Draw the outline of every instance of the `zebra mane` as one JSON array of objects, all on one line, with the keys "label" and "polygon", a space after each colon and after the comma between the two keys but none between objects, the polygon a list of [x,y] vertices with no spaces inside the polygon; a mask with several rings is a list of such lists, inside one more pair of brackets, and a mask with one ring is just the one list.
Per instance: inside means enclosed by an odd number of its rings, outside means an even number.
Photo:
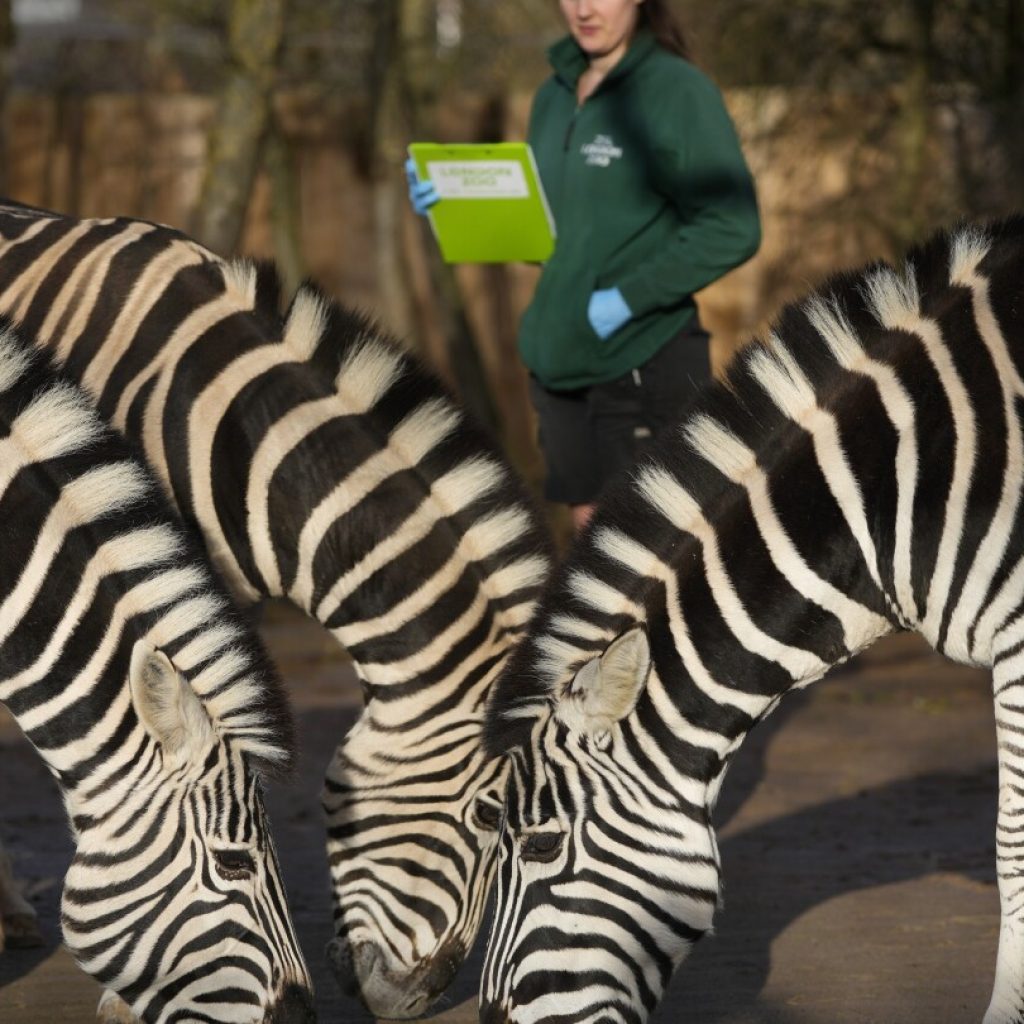
[{"label": "zebra mane", "polygon": [[[276,264],[269,260],[258,260],[245,257],[236,258],[229,261],[222,261],[207,252],[211,259],[215,259],[219,263],[227,291],[234,294],[243,308],[250,309],[257,316],[273,326],[279,324],[283,289],[281,277]],[[181,235],[181,239],[189,245],[201,247],[187,236]]]},{"label": "zebra mane", "polygon": [[[278,311],[282,290],[275,264],[244,259],[222,264],[225,287],[239,295],[239,302],[263,320],[270,336],[276,337],[336,393],[345,414],[358,416],[361,429],[374,434],[374,442],[424,479],[443,518],[453,525],[469,557],[483,567],[487,594],[499,602],[525,591],[539,592],[553,561],[553,545],[536,506],[498,448],[435,375],[422,361],[379,327],[370,317],[336,301],[310,280],[301,284],[282,318]],[[457,462],[458,472],[442,472],[431,466],[430,451],[443,443],[448,454],[447,469]]]},{"label": "zebra mane", "polygon": [[0,394],[10,418],[3,428],[18,420],[17,438],[41,473],[50,459],[83,460],[89,467],[87,485],[75,488],[73,499],[86,521],[113,520],[121,536],[132,534],[137,543],[118,547],[114,572],[132,571],[138,593],[149,591],[153,609],[133,616],[134,627],[165,651],[201,699],[217,731],[232,740],[259,767],[273,772],[289,768],[294,758],[293,721],[282,686],[261,643],[252,634],[209,568],[197,542],[187,533],[132,444],[101,420],[85,392],[55,369],[46,355],[20,340],[10,319],[0,316]]},{"label": "zebra mane", "polygon": [[[540,591],[553,559],[551,541],[533,501],[496,446],[429,369],[366,316],[333,300],[308,281],[298,290],[286,314],[281,340],[332,385],[346,413],[359,416],[359,426],[424,480],[442,518],[452,524],[470,560],[482,564],[487,594],[499,601],[527,590]],[[447,452],[442,469],[433,467],[431,454],[442,444]]]},{"label": "zebra mane", "polygon": [[549,581],[529,632],[492,687],[484,741],[492,757],[524,744],[538,715],[558,701],[578,669],[606,648],[610,641],[634,623],[645,623],[662,613],[663,588],[654,585],[665,564],[677,566],[701,561],[700,543],[684,526],[698,517],[725,517],[736,494],[735,483],[757,464],[766,474],[800,438],[799,422],[818,408],[852,410],[862,401],[867,385],[855,372],[859,363],[873,357],[897,366],[912,337],[912,324],[922,317],[937,317],[950,301],[951,294],[976,274],[989,276],[1008,263],[1020,268],[1024,249],[1024,215],[980,227],[965,225],[940,234],[910,252],[899,267],[880,262],[830,278],[812,295],[785,307],[764,339],[752,341],[739,352],[724,378],[705,387],[674,430],[660,438],[649,455],[608,489],[586,532],[578,540],[565,564]]}]

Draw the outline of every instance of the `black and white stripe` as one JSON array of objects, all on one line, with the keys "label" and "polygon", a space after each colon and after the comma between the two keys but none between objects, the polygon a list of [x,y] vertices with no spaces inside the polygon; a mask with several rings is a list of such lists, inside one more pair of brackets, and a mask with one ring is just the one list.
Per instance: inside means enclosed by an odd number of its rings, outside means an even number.
[{"label": "black and white stripe", "polygon": [[65,942],[85,971],[120,994],[145,1021],[304,1022],[313,1020],[309,979],[292,928],[260,794],[260,770],[288,765],[292,757],[291,722],[277,681],[257,640],[250,635],[171,515],[155,483],[120,437],[102,423],[79,388],[56,378],[43,356],[18,342],[5,322],[0,325],[0,517],[5,535],[0,567],[0,697],[60,783],[73,831],[76,851],[63,888],[62,919]]},{"label": "black and white stripe", "polygon": [[13,206],[0,209],[0,307],[18,318],[94,396],[103,415],[141,446],[187,521],[198,524],[210,554],[240,600],[284,596],[321,622],[353,656],[367,695],[366,709],[329,768],[325,795],[337,938],[329,949],[340,979],[382,1017],[415,1016],[446,986],[478,929],[493,869],[502,763],[482,758],[480,738],[485,694],[508,652],[524,629],[549,562],[538,521],[506,466],[430,375],[369,324],[307,287],[298,292],[285,318],[279,316],[276,278],[264,267],[225,263],[175,231],[132,220],[80,221]]},{"label": "black and white stripe", "polygon": [[649,1017],[676,966],[711,924],[721,885],[711,814],[725,770],[747,732],[783,698],[893,629],[914,629],[949,658],[993,668],[1000,774],[997,855],[1002,924],[994,989],[985,1024],[1024,1021],[1024,892],[1020,838],[1024,823],[1024,510],[1021,499],[1024,474],[1024,218],[943,235],[911,253],[900,270],[881,264],[834,280],[809,300],[786,309],[769,339],[746,350],[724,384],[708,390],[675,434],[614,491],[546,597],[535,625],[496,686],[487,735],[491,753],[511,752],[512,762],[498,876],[498,905],[482,986],[482,1019],[489,1024],[638,1024]]}]

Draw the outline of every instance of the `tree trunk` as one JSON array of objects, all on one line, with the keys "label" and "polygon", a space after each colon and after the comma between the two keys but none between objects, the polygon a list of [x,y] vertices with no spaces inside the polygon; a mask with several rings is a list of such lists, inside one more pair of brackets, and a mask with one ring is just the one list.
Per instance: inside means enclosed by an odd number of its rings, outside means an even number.
[{"label": "tree trunk", "polygon": [[7,122],[6,111],[10,80],[10,71],[15,39],[10,0],[0,0],[0,194],[6,195],[8,191],[7,174]]},{"label": "tree trunk", "polygon": [[[498,426],[493,402],[452,270],[441,263],[433,239],[420,232],[431,251],[425,262],[402,243],[412,235],[404,226],[409,216],[404,167],[408,143],[425,131],[425,112],[432,102],[436,71],[435,60],[426,58],[426,40],[421,31],[429,11],[423,0],[377,0],[375,34],[368,78],[370,106],[368,134],[369,165],[374,201],[378,292],[387,324],[403,338],[418,342],[417,347],[434,365],[434,370],[453,383],[463,402],[492,431]],[[416,299],[423,291],[426,267],[433,281],[432,290],[437,297],[436,311],[424,311]],[[438,353],[438,328],[447,339],[446,354]]]},{"label": "tree trunk", "polygon": [[1015,173],[1015,197],[1017,208],[1024,208],[1024,139],[1019,128],[1021,112],[1024,107],[1024,0],[1008,0],[1005,18],[1004,36],[1006,48],[1003,64],[1003,79],[1000,104],[1003,123],[1008,127],[1007,133],[1010,164]]},{"label": "tree trunk", "polygon": [[193,232],[206,246],[223,255],[230,255],[237,248],[252,187],[258,168],[261,148],[271,119],[270,103],[278,54],[282,39],[286,0],[232,0],[229,18],[228,49],[229,72],[221,94],[215,123],[212,130],[203,183]]},{"label": "tree trunk", "polygon": [[924,188],[931,131],[931,86],[933,78],[935,7],[934,0],[912,0],[910,5],[911,15],[909,27],[911,61],[903,105],[901,171],[899,192],[900,200],[896,213],[897,247],[902,249],[917,240],[929,222],[928,210],[923,207],[928,191]]},{"label": "tree trunk", "polygon": [[293,295],[306,274],[301,248],[300,216],[291,151],[287,140],[276,125],[272,125],[266,144],[265,162],[271,189],[271,228],[274,251],[286,297]]},{"label": "tree trunk", "polygon": [[405,50],[402,44],[403,0],[377,0],[372,53],[368,73],[369,117],[368,134],[368,164],[373,198],[377,289],[385,321],[390,329],[407,340],[412,338],[412,298],[404,270],[402,252],[402,164],[409,131],[409,121],[402,97]]}]

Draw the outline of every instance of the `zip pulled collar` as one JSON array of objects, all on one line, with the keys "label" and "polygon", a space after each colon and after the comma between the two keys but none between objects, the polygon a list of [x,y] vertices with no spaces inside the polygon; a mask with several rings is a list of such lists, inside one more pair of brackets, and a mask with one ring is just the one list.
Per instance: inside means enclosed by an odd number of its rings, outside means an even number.
[{"label": "zip pulled collar", "polygon": [[[547,52],[548,59],[558,78],[574,93],[580,77],[589,65],[588,57],[571,34],[565,36],[552,45]],[[657,41],[653,33],[645,26],[640,26],[637,30],[626,52],[600,82],[592,95],[596,94],[627,75],[655,49]]]}]

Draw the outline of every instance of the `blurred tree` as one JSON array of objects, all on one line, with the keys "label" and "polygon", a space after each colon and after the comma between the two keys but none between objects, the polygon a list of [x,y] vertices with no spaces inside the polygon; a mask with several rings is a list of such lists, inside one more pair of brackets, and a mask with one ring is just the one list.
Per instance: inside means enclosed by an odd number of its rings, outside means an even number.
[{"label": "blurred tree", "polygon": [[216,121],[212,129],[201,195],[195,219],[194,234],[214,251],[227,255],[234,252],[240,238],[245,212],[258,167],[262,148],[272,124],[272,94],[278,57],[283,37],[286,0],[232,0],[228,20],[227,52],[229,69],[220,94]]},{"label": "blurred tree", "polygon": [[[861,231],[867,229],[897,251],[935,226],[961,216],[988,216],[1024,204],[1024,163],[1021,159],[1024,87],[1024,0],[779,0],[719,0],[714,6],[687,0],[679,5],[698,36],[699,55],[721,84],[787,98],[785,115],[775,119],[771,129],[780,140],[809,122],[817,125],[817,140],[822,150],[845,143],[851,156],[849,188],[827,198],[816,214]],[[985,151],[997,160],[979,168],[976,154]]]},{"label": "blurred tree", "polygon": [[406,338],[411,334],[411,300],[403,272],[400,253],[401,183],[400,171],[410,131],[410,119],[407,63],[410,58],[409,35],[417,0],[377,0],[366,83],[367,104],[366,163],[372,187],[376,243],[375,250],[378,287],[390,325]]},{"label": "blurred tree", "polygon": [[[424,221],[409,216],[402,171],[407,142],[415,138],[474,141],[524,136],[530,96],[549,72],[544,50],[565,28],[553,0],[286,0],[256,0],[101,0],[121,5],[127,16],[151,24],[157,10],[162,24],[149,66],[156,87],[223,96],[203,197],[211,244],[227,252],[234,248],[261,138],[274,128],[267,98],[275,87],[291,145],[303,147],[303,214],[323,221],[316,273],[335,276],[331,284],[378,308],[384,321],[421,350],[516,455],[532,449],[532,430],[515,347],[516,321],[532,283],[523,267],[444,267]],[[835,268],[894,253],[941,222],[1002,214],[1024,202],[1024,0],[673,0],[695,43],[696,60],[724,88],[763,188],[766,234],[763,251],[726,300],[735,319],[718,322],[727,346],[748,336],[771,310]],[[288,275],[300,273],[297,242],[290,261],[288,245],[298,232],[280,221],[299,207],[291,160],[281,138],[263,151],[271,186],[274,248]],[[319,146],[342,155],[333,165],[341,198],[321,179]],[[256,32],[256,52],[241,28],[247,11]],[[336,249],[321,239],[333,230]]]},{"label": "blurred tree", "polygon": [[291,147],[276,121],[272,120],[264,152],[264,163],[269,178],[271,191],[271,233],[276,261],[286,296],[293,294],[306,276],[305,262],[301,250],[301,231],[298,188],[292,162]]},{"label": "blurred tree", "polygon": [[425,225],[411,221],[404,168],[409,141],[434,136],[442,66],[437,59],[437,5],[431,0],[377,0],[372,49],[367,68],[367,164],[373,192],[378,286],[388,321],[405,339],[419,339],[427,357],[482,423],[498,434],[501,428],[493,396],[452,268],[442,265],[433,238],[426,238]]},{"label": "blurred tree", "polygon": [[0,0],[0,194],[7,195],[6,167],[7,163],[7,134],[6,103],[9,91],[12,54],[15,42],[10,0]]}]

